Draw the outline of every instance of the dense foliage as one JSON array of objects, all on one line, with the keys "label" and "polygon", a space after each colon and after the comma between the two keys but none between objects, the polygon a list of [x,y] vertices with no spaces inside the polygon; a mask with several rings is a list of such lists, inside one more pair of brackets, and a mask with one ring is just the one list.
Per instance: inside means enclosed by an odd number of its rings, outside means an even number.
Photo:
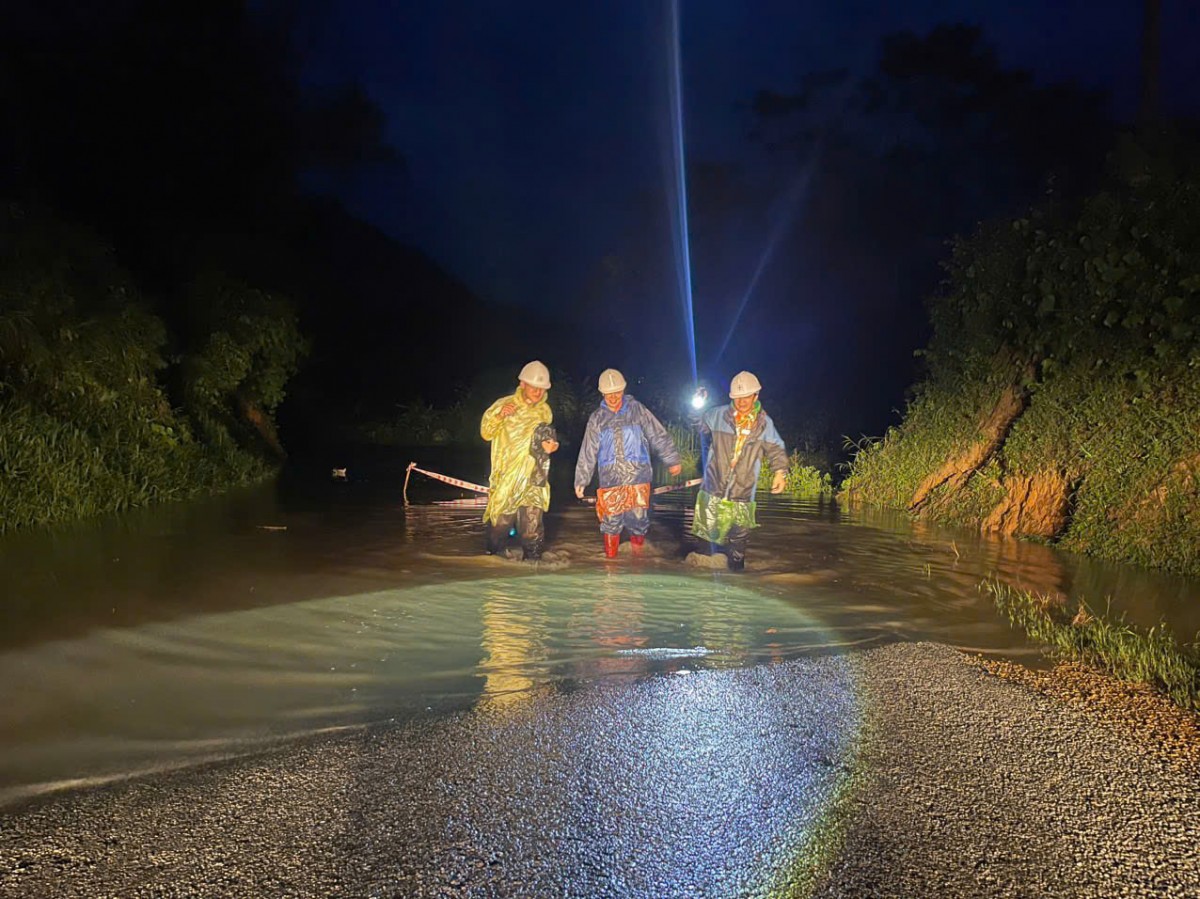
[{"label": "dense foliage", "polygon": [[1019,385],[1029,399],[999,448],[959,491],[937,506],[937,516],[953,523],[978,525],[1003,496],[1012,478],[1052,471],[1069,485],[1069,515],[1057,538],[1065,547],[1110,558],[1200,573],[1200,180],[1186,153],[1170,161],[1144,154],[1131,143],[1116,157],[1114,183],[1073,210],[1050,206],[1015,221],[989,224],[954,246],[945,290],[930,303],[933,336],[927,350],[928,376],[916,389],[902,424],[858,452],[845,487],[848,494],[875,503],[904,509],[928,474],[977,438],[980,424],[1005,385]]},{"label": "dense foliage", "polygon": [[[248,291],[197,286],[196,304],[210,311],[197,322],[194,347],[168,355],[181,336],[171,334],[106,247],[91,234],[11,207],[0,219],[0,530],[57,521],[215,490],[261,478],[274,470],[262,452],[246,439],[240,403],[257,404],[267,423],[304,348],[285,302]],[[168,389],[173,382],[183,386],[177,397]]]}]

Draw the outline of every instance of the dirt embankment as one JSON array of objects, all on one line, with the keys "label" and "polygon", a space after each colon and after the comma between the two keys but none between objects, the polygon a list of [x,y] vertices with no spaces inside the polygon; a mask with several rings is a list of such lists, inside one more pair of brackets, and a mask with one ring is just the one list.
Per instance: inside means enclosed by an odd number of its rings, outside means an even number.
[{"label": "dirt embankment", "polygon": [[964,486],[967,482],[999,449],[1013,424],[1025,409],[1028,402],[1028,392],[1017,384],[1011,384],[1003,390],[991,411],[978,427],[980,437],[964,451],[948,460],[925,479],[917,489],[910,503],[909,510],[916,513],[928,511],[945,501]]},{"label": "dirt embankment", "polygon": [[[991,409],[979,423],[976,438],[966,449],[948,459],[920,484],[909,503],[909,511],[918,514],[936,516],[1001,449],[1008,435],[1029,404],[1030,394],[1025,385],[1033,371],[1031,366],[1002,390]],[[1062,533],[1068,523],[1070,485],[1063,472],[1051,469],[1030,475],[1015,473],[1002,475],[1003,498],[980,523],[984,530],[1013,535],[1052,538]]]},{"label": "dirt embankment", "polygon": [[994,508],[982,525],[983,529],[1010,535],[1035,536],[1045,538],[1055,537],[1065,529],[1068,519],[1069,483],[1061,472],[1050,470],[1030,476],[1017,475],[1006,477],[1003,482],[1006,492],[1004,499]]},{"label": "dirt embankment", "polygon": [[[1033,373],[1032,364],[1001,391],[992,407],[979,421],[976,438],[967,448],[948,459],[925,479],[915,491],[909,504],[909,512],[936,518],[986,465],[1002,451],[1006,438],[1029,405],[1031,392],[1026,387]],[[978,523],[983,530],[1007,535],[1051,539],[1062,535],[1070,523],[1070,499],[1072,486],[1064,471],[1052,467],[1030,474],[1004,471],[997,483],[1004,495]]]}]

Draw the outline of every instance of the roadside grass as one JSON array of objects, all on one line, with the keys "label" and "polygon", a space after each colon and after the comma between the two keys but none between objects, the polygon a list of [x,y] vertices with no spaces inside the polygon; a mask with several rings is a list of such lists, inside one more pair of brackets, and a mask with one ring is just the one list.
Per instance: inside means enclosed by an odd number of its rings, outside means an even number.
[{"label": "roadside grass", "polygon": [[[795,450],[789,458],[789,465],[785,478],[785,492],[797,497],[833,496],[832,478],[830,473],[821,471],[817,466],[809,464],[801,452]],[[758,484],[759,490],[769,490],[773,475],[764,458],[759,476]]]},{"label": "roadside grass", "polygon": [[1058,542],[1066,550],[1194,575],[1200,570],[1200,366],[1182,362],[1159,366],[1144,383],[1106,365],[1083,364],[1081,360],[1049,378],[1033,396],[1029,408],[1015,424],[1002,452],[1003,464],[1009,472],[1031,474],[1049,467],[1061,471],[1073,486],[1070,523]]},{"label": "roadside grass", "polygon": [[987,378],[977,377],[970,381],[955,380],[952,388],[932,381],[920,385],[917,394],[907,406],[903,423],[888,429],[882,438],[862,437],[857,440],[845,438],[844,449],[851,454],[851,461],[846,465],[847,473],[839,488],[839,498],[850,502],[859,501],[894,509],[906,509],[923,480],[950,457],[964,449],[976,438],[980,411],[988,400],[991,386]]},{"label": "roadside grass", "polygon": [[654,486],[663,486],[699,477],[701,473],[699,468],[701,451],[699,434],[693,429],[675,422],[666,422],[664,426],[672,438],[681,456],[682,472],[678,478],[673,478],[668,474],[665,466],[655,458],[653,481]]},{"label": "roadside grass", "polygon": [[1097,614],[1083,601],[1072,610],[1059,598],[1022,590],[994,580],[981,583],[981,589],[988,593],[1012,626],[1021,628],[1034,640],[1045,645],[1056,658],[1080,662],[1103,670],[1122,680],[1150,685],[1184,709],[1200,712],[1200,642],[1180,645],[1162,623],[1144,632],[1120,620]]},{"label": "roadside grass", "polygon": [[73,520],[159,502],[189,498],[263,480],[275,471],[270,463],[233,445],[216,446],[193,439],[179,420],[171,426],[159,422],[139,420],[137,409],[130,409],[122,421],[90,421],[0,402],[0,532]]}]

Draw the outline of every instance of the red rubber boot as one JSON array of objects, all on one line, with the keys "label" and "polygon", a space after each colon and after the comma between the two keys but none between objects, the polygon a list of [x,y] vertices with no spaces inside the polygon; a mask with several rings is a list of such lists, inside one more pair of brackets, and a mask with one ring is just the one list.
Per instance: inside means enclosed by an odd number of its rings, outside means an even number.
[{"label": "red rubber boot", "polygon": [[617,557],[620,539],[620,534],[603,534],[604,546],[604,550],[606,558],[613,559]]},{"label": "red rubber boot", "polygon": [[631,535],[630,538],[631,549],[634,557],[641,557],[645,542],[645,535]]}]

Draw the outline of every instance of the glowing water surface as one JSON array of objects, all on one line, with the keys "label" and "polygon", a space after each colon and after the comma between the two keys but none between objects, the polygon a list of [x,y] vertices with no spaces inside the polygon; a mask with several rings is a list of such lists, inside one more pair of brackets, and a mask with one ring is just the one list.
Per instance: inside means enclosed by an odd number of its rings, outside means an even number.
[{"label": "glowing water surface", "polygon": [[388,480],[388,490],[367,482],[319,488],[276,486],[202,503],[160,508],[52,532],[20,534],[0,539],[4,594],[0,637],[0,802],[57,787],[242,752],[272,741],[328,729],[482,706],[498,708],[541,690],[567,689],[602,678],[628,678],[717,666],[742,666],[922,638],[1038,664],[1039,654],[1001,620],[977,584],[990,575],[1037,590],[1055,590],[1102,605],[1107,594],[1139,624],[1166,619],[1186,637],[1197,631],[1196,582],[1081,560],[1046,547],[917,527],[902,517],[846,512],[827,502],[764,501],[744,575],[686,567],[689,497],[673,498],[658,509],[650,537],[655,554],[641,561],[604,562],[593,510],[572,504],[547,516],[551,546],[569,556],[569,566],[554,571],[483,557],[479,507],[420,504],[404,510]]},{"label": "glowing water surface", "polygon": [[827,638],[801,608],[764,597],[737,583],[704,581],[669,572],[589,571],[532,578],[503,577],[390,589],[195,616],[126,628],[103,628],[85,636],[13,650],[0,656],[0,680],[14,691],[0,711],[4,734],[0,771],[4,788],[17,791],[234,752],[273,738],[474,704],[496,707],[522,701],[526,692],[580,680],[706,666],[735,666],[782,659],[825,644]]}]

